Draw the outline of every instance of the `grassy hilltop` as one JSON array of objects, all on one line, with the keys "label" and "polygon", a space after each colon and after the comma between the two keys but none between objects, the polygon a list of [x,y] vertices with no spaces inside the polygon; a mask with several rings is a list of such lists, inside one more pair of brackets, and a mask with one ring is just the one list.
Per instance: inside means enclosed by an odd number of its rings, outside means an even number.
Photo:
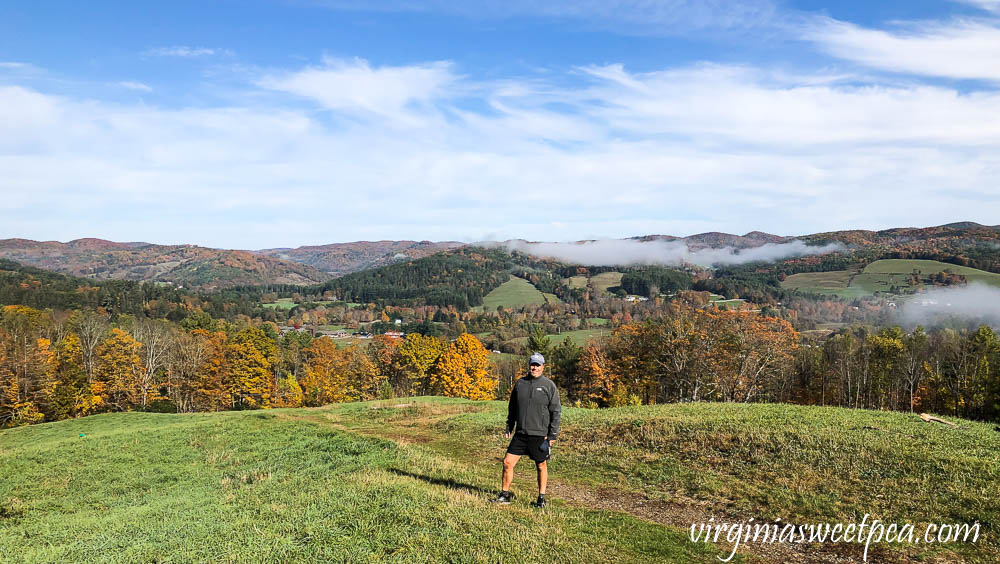
[{"label": "grassy hilltop", "polygon": [[[727,547],[690,543],[686,531],[693,521],[748,519],[809,523],[859,520],[864,512],[895,522],[981,522],[983,534],[978,544],[874,547],[868,561],[992,562],[1000,558],[996,532],[1000,519],[1000,435],[988,424],[964,421],[956,428],[922,422],[914,415],[786,405],[688,404],[595,410],[565,408],[563,432],[551,464],[550,507],[540,512],[528,506],[535,484],[530,460],[519,465],[513,506],[496,508],[485,502],[496,486],[505,441],[498,435],[505,413],[505,403],[420,398],[302,409],[183,415],[139,413],[110,414],[0,431],[0,561],[276,561],[299,560],[662,562],[711,562]],[[853,545],[747,547],[737,561],[859,561],[863,546]]]}]

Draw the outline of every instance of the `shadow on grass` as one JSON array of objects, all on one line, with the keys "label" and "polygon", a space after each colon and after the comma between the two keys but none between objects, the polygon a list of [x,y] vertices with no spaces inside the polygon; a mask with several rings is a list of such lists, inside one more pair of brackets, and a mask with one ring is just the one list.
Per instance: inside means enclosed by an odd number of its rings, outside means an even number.
[{"label": "shadow on grass", "polygon": [[495,489],[487,489],[477,486],[456,481],[453,479],[437,478],[414,473],[395,468],[389,468],[386,470],[397,475],[404,476],[424,481],[431,484],[459,490],[465,490],[474,493],[488,495],[497,493]]}]

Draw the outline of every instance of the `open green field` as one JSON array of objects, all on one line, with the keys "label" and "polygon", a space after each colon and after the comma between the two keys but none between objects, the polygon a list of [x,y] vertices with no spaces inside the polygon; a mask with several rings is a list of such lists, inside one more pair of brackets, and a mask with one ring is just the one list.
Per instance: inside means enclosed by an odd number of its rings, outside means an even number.
[{"label": "open green field", "polygon": [[[292,298],[279,298],[273,303],[266,303],[260,304],[266,308],[273,308],[289,310],[300,304]],[[356,307],[363,304],[356,303],[340,302],[324,302],[312,302],[320,306],[325,306],[329,307],[332,304],[336,303],[345,304],[349,307]]]},{"label": "open green field", "polygon": [[741,309],[746,302],[746,300],[742,299],[731,299],[727,300],[723,299],[724,300],[714,300],[710,303],[721,309],[726,309],[737,310]]},{"label": "open green field", "polygon": [[620,285],[624,273],[618,272],[606,272],[591,276],[590,283],[598,294],[601,295],[607,292],[608,288]]},{"label": "open green field", "polygon": [[[589,281],[598,295],[606,293],[609,287],[620,285],[623,273],[619,272],[607,272],[591,276]],[[573,276],[567,279],[567,284],[572,288],[586,288],[588,281],[588,276]]]},{"label": "open green field", "polygon": [[542,293],[546,303],[551,304],[562,304],[563,302],[559,297],[554,294],[550,293]]},{"label": "open green field", "polygon": [[[505,441],[500,435],[507,404],[436,398],[415,398],[317,408],[187,415],[135,413],[102,415],[0,432],[0,543],[5,561],[45,562],[260,561],[569,562],[716,562],[728,547],[688,541],[690,523],[748,520],[800,523],[857,522],[862,514],[897,523],[981,523],[979,543],[872,546],[868,561],[995,562],[1000,556],[996,535],[1000,520],[1000,435],[988,424],[960,421],[957,428],[922,422],[915,415],[801,406],[693,403],[598,410],[564,408],[563,426],[550,463],[549,508],[533,509],[534,473],[527,460],[517,466],[512,506],[496,507],[486,501],[496,488]],[[775,545],[748,543],[737,561],[790,562],[861,562],[863,544]]]},{"label": "open green field", "polygon": [[293,308],[298,304],[291,298],[279,298],[273,303],[265,303],[261,305],[266,308],[289,310]]},{"label": "open green field", "polygon": [[[570,331],[564,331],[558,334],[549,334],[548,336],[553,346],[563,342],[567,337],[575,344],[582,347],[590,339],[610,336],[612,331],[605,328],[592,328]],[[523,344],[527,343],[528,337],[519,337],[512,340]]]},{"label": "open green field", "polygon": [[850,282],[851,276],[856,273],[852,271],[845,270],[838,271],[807,273],[796,274],[789,276],[781,284],[782,288],[792,290],[801,290],[817,292],[829,290],[834,291],[846,289]]},{"label": "open green field", "polygon": [[545,296],[531,283],[523,279],[511,276],[509,281],[505,282],[485,296],[481,307],[485,311],[495,310],[499,305],[508,308],[518,308],[528,305],[541,305],[545,303]]},{"label": "open green field", "polygon": [[722,309],[729,309],[736,310],[741,309],[746,302],[746,300],[737,298],[738,299],[725,299],[725,297],[721,295],[710,293],[709,298],[710,303]]},{"label": "open green field", "polygon": [[978,282],[1000,287],[1000,275],[972,268],[959,266],[937,261],[909,259],[886,259],[871,263],[860,272],[850,270],[799,274],[789,276],[782,283],[782,288],[820,294],[851,298],[870,296],[877,292],[888,292],[892,286],[906,287],[908,279],[915,270],[919,271],[922,278],[937,272],[947,271],[965,276],[969,282]]}]

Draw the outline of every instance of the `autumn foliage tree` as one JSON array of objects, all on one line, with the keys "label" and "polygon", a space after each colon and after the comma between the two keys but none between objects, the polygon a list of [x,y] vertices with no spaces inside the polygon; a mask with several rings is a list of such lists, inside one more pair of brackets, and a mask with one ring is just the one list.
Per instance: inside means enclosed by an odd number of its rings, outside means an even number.
[{"label": "autumn foliage tree", "polygon": [[277,345],[260,328],[250,327],[238,332],[226,346],[226,369],[224,379],[233,408],[266,408],[271,406],[271,402],[277,383],[273,368],[278,359]]},{"label": "autumn foliage tree", "polygon": [[431,372],[430,385],[432,392],[449,397],[461,397],[477,400],[495,399],[497,382],[489,357],[489,353],[475,336],[468,334],[463,334],[450,345],[439,358]]},{"label": "autumn foliage tree", "polygon": [[304,396],[304,404],[308,406],[319,406],[331,403],[350,401],[356,399],[348,385],[348,369],[350,362],[347,350],[338,349],[333,339],[322,337],[313,340],[311,344],[303,350],[305,357],[305,374],[300,382]]},{"label": "autumn foliage tree", "polygon": [[115,410],[125,410],[143,405],[148,398],[150,391],[144,380],[145,368],[140,357],[142,345],[126,332],[116,328],[111,330],[110,335],[100,346],[97,351],[96,381],[91,387],[92,394],[100,400],[95,400],[95,410],[105,406]]},{"label": "autumn foliage tree", "polygon": [[447,347],[440,339],[422,335],[418,333],[413,333],[406,336],[397,348],[397,355],[400,371],[406,377],[408,385],[408,393],[419,395],[427,393],[430,388],[430,376],[433,368]]}]

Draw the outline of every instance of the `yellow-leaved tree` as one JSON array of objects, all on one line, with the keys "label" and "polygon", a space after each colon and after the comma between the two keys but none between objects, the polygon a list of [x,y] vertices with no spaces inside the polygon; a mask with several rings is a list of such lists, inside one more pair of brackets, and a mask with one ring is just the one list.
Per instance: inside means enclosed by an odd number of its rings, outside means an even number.
[{"label": "yellow-leaved tree", "polygon": [[106,405],[115,410],[121,411],[129,409],[141,403],[143,391],[142,380],[145,369],[140,356],[142,345],[125,331],[115,328],[110,331],[110,335],[100,346],[97,351],[96,381],[91,387],[92,395],[99,399],[92,399],[94,410],[99,410],[102,405]]},{"label": "yellow-leaved tree", "polygon": [[260,328],[250,327],[237,333],[226,347],[226,376],[227,388],[232,399],[232,405],[248,408],[270,408],[276,385],[273,369],[278,359],[277,345]]},{"label": "yellow-leaved tree", "polygon": [[450,397],[461,397],[476,400],[490,400],[496,398],[497,380],[489,359],[489,353],[476,337],[466,333],[458,337],[438,359],[431,374],[430,387],[433,393]]},{"label": "yellow-leaved tree", "polygon": [[434,337],[425,336],[418,333],[412,333],[407,335],[397,349],[397,357],[399,361],[401,371],[406,377],[410,384],[411,394],[418,395],[426,394],[430,387],[430,375],[433,367],[447,347],[443,341]]}]

